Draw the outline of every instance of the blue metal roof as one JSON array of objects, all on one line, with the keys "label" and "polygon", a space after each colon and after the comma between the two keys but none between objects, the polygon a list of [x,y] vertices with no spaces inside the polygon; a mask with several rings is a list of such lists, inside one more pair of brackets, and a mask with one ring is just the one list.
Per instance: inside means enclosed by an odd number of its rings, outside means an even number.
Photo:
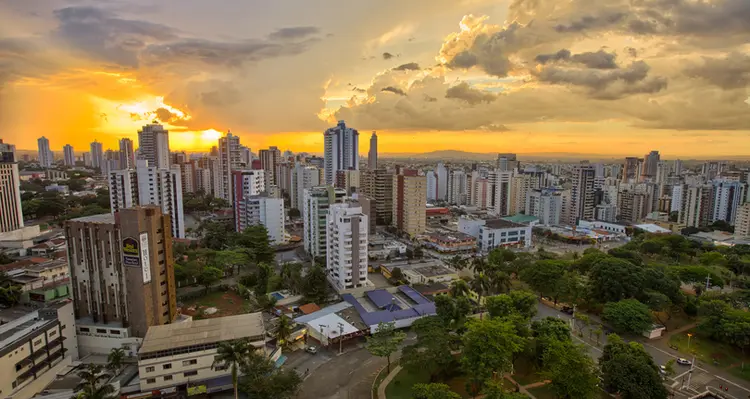
[{"label": "blue metal roof", "polygon": [[409,298],[414,301],[417,305],[431,303],[431,301],[426,298],[421,294],[415,290],[411,286],[403,285],[398,287],[399,291],[400,291]]},{"label": "blue metal roof", "polygon": [[[421,303],[407,309],[403,309],[397,308],[391,309],[393,304],[390,302],[393,295],[384,290],[367,291],[365,295],[377,305],[371,293],[375,293],[373,296],[382,302],[387,298],[387,305],[385,310],[368,312],[352,294],[343,294],[342,299],[353,306],[358,312],[363,321],[369,326],[405,319],[436,314],[436,308],[434,303],[426,299],[427,303]],[[382,295],[383,291],[387,295]]]},{"label": "blue metal roof", "polygon": [[383,289],[376,289],[378,290],[367,291],[365,294],[378,308],[383,309],[394,310],[401,308],[397,306],[394,307],[396,299],[391,293]]}]

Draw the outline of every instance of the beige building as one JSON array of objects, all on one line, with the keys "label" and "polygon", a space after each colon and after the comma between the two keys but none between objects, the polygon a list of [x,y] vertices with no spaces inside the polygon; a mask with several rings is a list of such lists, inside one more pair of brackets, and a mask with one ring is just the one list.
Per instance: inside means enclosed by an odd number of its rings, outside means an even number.
[{"label": "beige building", "polygon": [[171,224],[169,216],[162,214],[158,206],[123,209],[114,214],[104,214],[74,219],[66,222],[65,231],[68,241],[68,256],[78,329],[82,337],[92,337],[85,345],[82,338],[82,352],[90,353],[108,352],[110,347],[122,347],[120,340],[133,337],[144,337],[149,327],[170,323],[177,317],[172,248]]},{"label": "beige building", "polygon": [[426,211],[427,181],[425,176],[420,176],[416,175],[416,171],[406,170],[403,174],[393,175],[393,220],[392,224],[396,229],[413,237],[424,232],[426,228]]},{"label": "beige building", "polygon": [[375,217],[370,219],[373,226],[378,225],[391,225],[393,220],[393,178],[394,174],[383,168],[373,170],[365,170],[360,172],[360,187],[359,192],[365,195],[369,198],[374,201]]},{"label": "beige building", "polygon": [[21,205],[19,168],[14,157],[14,147],[9,144],[4,144],[0,139],[0,233],[16,230],[24,227]]},{"label": "beige building", "polygon": [[735,235],[739,237],[750,237],[750,203],[747,203],[738,208],[737,214],[735,222]]},{"label": "beige building", "polygon": [[265,333],[262,312],[232,316],[190,321],[151,327],[148,332],[138,353],[138,364],[141,392],[147,392],[176,386],[179,392],[196,393],[210,393],[222,390],[232,389],[231,379],[225,379],[232,374],[227,367],[213,367],[219,343],[241,339],[246,339],[259,350],[265,350]]}]

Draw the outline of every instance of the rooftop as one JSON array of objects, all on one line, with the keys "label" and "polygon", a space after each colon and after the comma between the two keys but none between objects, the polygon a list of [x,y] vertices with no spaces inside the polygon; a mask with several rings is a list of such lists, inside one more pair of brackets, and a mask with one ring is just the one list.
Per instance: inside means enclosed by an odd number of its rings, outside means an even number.
[{"label": "rooftop", "polygon": [[429,237],[443,242],[455,243],[469,241],[476,241],[476,238],[470,235],[463,233],[450,231],[452,232],[432,232],[428,234]]},{"label": "rooftop", "polygon": [[150,327],[138,354],[161,351],[183,347],[214,343],[244,338],[262,337],[264,333],[262,313],[258,312],[210,319],[186,321],[181,323],[170,324]]},{"label": "rooftop", "polygon": [[486,221],[485,226],[489,228],[495,229],[512,228],[519,228],[526,227],[525,225],[511,221],[503,219],[491,219]]},{"label": "rooftop", "polygon": [[115,219],[114,214],[110,213],[105,214],[101,214],[71,219],[71,221],[75,222],[88,223],[115,224]]},{"label": "rooftop", "polygon": [[540,219],[534,216],[521,214],[516,214],[516,215],[505,217],[501,219],[510,222],[523,224],[540,221],[538,220]]}]

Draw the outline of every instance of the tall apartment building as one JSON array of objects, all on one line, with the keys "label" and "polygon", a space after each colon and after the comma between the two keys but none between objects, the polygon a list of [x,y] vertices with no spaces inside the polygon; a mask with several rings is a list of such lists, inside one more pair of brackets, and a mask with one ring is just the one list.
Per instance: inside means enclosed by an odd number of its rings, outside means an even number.
[{"label": "tall apartment building", "polygon": [[161,169],[170,168],[170,159],[169,138],[168,131],[164,129],[162,125],[155,123],[143,126],[138,132],[138,159],[147,160],[149,165]]},{"label": "tall apartment building", "polygon": [[739,237],[750,237],[750,203],[747,203],[739,207],[735,223],[735,235]]},{"label": "tall apartment building", "polygon": [[617,219],[619,221],[635,224],[642,220],[648,213],[649,206],[648,205],[649,199],[646,194],[637,192],[635,190],[626,188],[619,191],[617,207],[618,212]]},{"label": "tall apartment building", "polygon": [[265,195],[257,195],[243,198],[235,202],[234,206],[235,216],[235,227],[236,231],[240,232],[253,225],[262,225],[267,229],[270,243],[273,245],[279,245],[285,242],[284,216],[284,200],[280,198],[272,198]]},{"label": "tall apartment building", "polygon": [[67,166],[75,166],[75,157],[74,148],[70,144],[66,144],[63,148],[64,161],[64,165]]},{"label": "tall apartment building", "polygon": [[326,219],[329,207],[333,204],[339,203],[343,203],[346,198],[346,191],[330,186],[320,186],[304,190],[303,213],[303,241],[305,250],[313,257],[325,256],[327,247],[326,238]]},{"label": "tall apartment building", "polygon": [[346,190],[348,195],[358,192],[361,184],[360,177],[360,170],[341,170],[337,172],[335,187],[341,188]]},{"label": "tall apartment building", "polygon": [[119,161],[121,169],[127,169],[134,168],[136,164],[134,148],[132,140],[128,138],[124,138],[119,140]]},{"label": "tall apartment building", "polygon": [[430,170],[425,173],[426,178],[427,190],[427,201],[431,202],[437,200],[438,196],[437,191],[438,193],[438,180],[437,175],[434,170]]},{"label": "tall apartment building", "polygon": [[727,161],[710,161],[703,164],[702,167],[701,173],[706,180],[709,181],[714,179],[722,174],[727,167]]},{"label": "tall apartment building", "polygon": [[539,223],[543,225],[550,226],[560,225],[561,221],[563,201],[561,191],[552,189],[533,189],[528,192],[525,207],[527,215],[534,216],[539,218]]},{"label": "tall apartment building", "polygon": [[259,157],[261,162],[261,166],[265,172],[266,186],[266,191],[272,185],[278,185],[276,177],[276,165],[280,162],[281,154],[280,150],[276,146],[272,146],[267,149],[261,149],[259,152]]},{"label": "tall apartment building", "polygon": [[498,154],[496,167],[499,171],[503,172],[507,172],[515,170],[519,165],[516,154],[510,153],[502,153]]},{"label": "tall apartment building", "polygon": [[448,170],[442,162],[439,162],[436,167],[435,171],[437,182],[437,200],[443,201],[447,201],[448,197]]},{"label": "tall apartment building", "polygon": [[376,217],[375,224],[387,226],[392,224],[393,218],[393,202],[394,198],[393,183],[393,174],[384,168],[373,170],[361,171],[360,176],[360,192],[375,202]]},{"label": "tall apartment building", "polygon": [[404,174],[394,175],[392,179],[393,191],[393,218],[392,225],[399,231],[413,237],[424,232],[426,228],[426,192],[427,186],[425,176],[417,176],[415,171],[406,170]]},{"label": "tall apartment building", "polygon": [[283,160],[282,156],[282,160],[276,164],[275,169],[275,177],[276,185],[281,192],[287,193],[287,194],[291,192],[292,171],[294,167],[294,163]]},{"label": "tall apartment building", "polygon": [[333,186],[335,183],[335,178],[338,171],[350,169],[359,170],[359,155],[358,138],[359,134],[356,129],[346,127],[345,121],[341,120],[336,126],[328,129],[324,132],[324,184]]},{"label": "tall apartment building", "polygon": [[139,159],[136,163],[136,169],[116,170],[109,173],[110,200],[111,210],[114,213],[124,209],[137,206],[154,205],[160,206],[164,214],[169,215],[172,236],[178,238],[185,238],[185,228],[183,204],[183,192],[181,184],[181,177],[179,165],[174,165],[169,169],[161,169],[149,166],[147,161]]},{"label": "tall apartment building", "polygon": [[713,207],[710,222],[722,220],[734,226],[738,209],[745,201],[745,194],[747,187],[745,183],[738,181],[723,179],[716,179],[712,182],[713,188]]},{"label": "tall apartment building", "polygon": [[50,168],[54,162],[54,158],[53,153],[50,148],[50,144],[48,139],[43,136],[38,139],[38,162],[41,167],[46,168]]},{"label": "tall apartment building", "polygon": [[109,353],[109,347],[120,347],[123,341],[131,337],[144,337],[149,327],[171,323],[177,318],[171,227],[170,217],[163,214],[157,205],[124,209],[114,214],[102,214],[70,220],[65,225],[76,321],[79,334],[96,336],[88,344],[85,339],[80,339],[82,355],[93,352]]},{"label": "tall apartment building", "polygon": [[362,211],[365,216],[367,216],[369,231],[369,236],[376,235],[376,226],[374,222],[373,222],[376,218],[376,214],[375,201],[363,194],[357,193],[353,198],[359,203],[362,208]]},{"label": "tall apartment building", "polygon": [[494,187],[493,212],[498,216],[503,216],[512,215],[514,208],[513,204],[515,199],[513,194],[514,190],[513,184],[514,182],[514,171],[502,171],[498,170],[490,173],[490,179],[494,178]]},{"label": "tall apartment building", "polygon": [[262,170],[236,170],[232,172],[232,189],[233,197],[231,202],[240,201],[244,198],[260,195],[265,192],[265,171],[261,169]]},{"label": "tall apartment building", "polygon": [[314,166],[306,166],[297,162],[291,172],[290,197],[290,202],[291,208],[299,210],[302,213],[304,201],[304,190],[319,186],[321,183],[321,170]]},{"label": "tall apartment building", "polygon": [[643,166],[641,172],[641,176],[642,180],[651,179],[656,179],[657,175],[657,171],[660,160],[660,155],[658,151],[651,151],[650,153],[645,155],[643,161]]},{"label": "tall apartment building", "polygon": [[249,168],[252,164],[253,158],[254,160],[253,154],[250,148],[243,145],[243,146],[240,147],[240,154],[241,162],[245,167]]},{"label": "tall apartment building", "polygon": [[97,141],[93,141],[95,142],[90,143],[90,147],[91,161],[92,167],[97,168],[102,168],[103,170],[104,164],[104,155],[102,143]]},{"label": "tall apartment building", "polygon": [[573,185],[571,189],[571,194],[570,203],[571,207],[567,224],[573,226],[577,225],[577,221],[581,219],[586,220],[593,220],[595,207],[594,194],[595,168],[591,165],[583,163],[574,167],[573,176]]},{"label": "tall apartment building", "polygon": [[[448,186],[448,203],[458,205],[467,205],[468,181],[466,173],[462,170],[452,170],[449,175]],[[429,182],[428,184],[428,194],[429,192]]]},{"label": "tall apartment building", "polygon": [[340,204],[334,204],[329,207],[326,217],[326,271],[330,282],[339,291],[365,286],[367,280],[368,258],[368,219],[360,205],[354,201]]},{"label": "tall apartment building", "polygon": [[12,146],[9,144],[5,144],[0,138],[0,233],[16,230],[24,227],[20,189],[20,178],[19,171]]},{"label": "tall apartment building", "polygon": [[682,194],[681,205],[677,223],[690,227],[694,227],[698,228],[706,226],[710,224],[713,213],[713,185],[685,185],[682,189]]},{"label": "tall apartment building", "polygon": [[637,181],[641,173],[641,169],[643,160],[639,158],[635,157],[626,157],[623,165],[622,176],[622,181],[626,183],[631,182]]},{"label": "tall apartment building", "polygon": [[232,182],[232,172],[243,169],[242,164],[240,138],[228,132],[226,136],[220,138],[218,148],[218,167],[216,184],[214,195],[219,198],[222,198],[231,203],[233,201]]},{"label": "tall apartment building", "polygon": [[370,139],[370,146],[368,156],[368,169],[373,170],[378,169],[378,139],[375,131],[374,130]]}]

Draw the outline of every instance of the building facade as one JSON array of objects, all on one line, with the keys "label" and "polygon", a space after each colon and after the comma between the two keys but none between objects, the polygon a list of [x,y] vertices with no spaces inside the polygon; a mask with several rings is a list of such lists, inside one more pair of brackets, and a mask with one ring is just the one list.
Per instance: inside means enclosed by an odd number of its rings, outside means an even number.
[{"label": "building facade", "polygon": [[219,139],[218,152],[218,169],[216,173],[214,193],[216,197],[224,199],[231,204],[234,198],[233,193],[232,172],[243,169],[241,151],[240,138],[229,133],[226,136]]},{"label": "building facade", "polygon": [[[393,174],[384,168],[380,168],[373,171],[371,170],[361,171],[360,176],[360,192],[375,202],[376,218],[374,222],[376,225],[387,226],[392,224],[393,218]],[[372,218],[369,222],[373,223]]]},{"label": "building facade", "polygon": [[281,158],[281,152],[276,146],[272,146],[267,149],[261,149],[259,152],[259,156],[262,168],[265,172],[265,180],[266,192],[271,185],[278,185],[276,177],[276,168]]},{"label": "building facade", "polygon": [[710,224],[713,213],[713,185],[683,185],[682,192],[681,205],[677,223],[690,227],[694,227],[698,228],[706,226]]},{"label": "building facade", "polygon": [[128,138],[124,138],[119,140],[119,167],[122,169],[127,169],[134,168],[136,164],[134,148],[132,140]]},{"label": "building facade", "polygon": [[104,155],[102,143],[98,142],[99,141],[95,141],[90,144],[91,166],[95,168],[102,168],[103,170],[104,164]]},{"label": "building facade", "polygon": [[147,160],[149,165],[157,168],[164,169],[170,167],[170,159],[169,138],[168,131],[164,129],[162,125],[154,123],[143,126],[138,132],[138,159]]},{"label": "building facade", "polygon": [[568,217],[567,224],[573,226],[577,225],[578,220],[594,220],[595,200],[594,193],[595,169],[592,165],[586,164],[581,164],[574,167],[573,180],[573,184],[570,194],[570,211]]},{"label": "building facade", "polygon": [[24,227],[20,189],[20,178],[19,171],[12,146],[4,143],[0,139],[0,233],[16,230]]},{"label": "building facade", "polygon": [[723,179],[716,179],[712,182],[713,186],[713,208],[711,218],[711,222],[720,221],[724,221],[734,226],[739,207],[745,202],[745,194],[747,187],[745,183],[738,181]]},{"label": "building facade", "polygon": [[49,168],[53,166],[54,160],[53,152],[51,150],[49,140],[43,136],[38,139],[38,162],[40,166],[44,168]]},{"label": "building facade", "polygon": [[561,190],[547,189],[535,189],[528,192],[525,206],[527,215],[538,217],[540,224],[548,226],[560,225],[562,214],[562,208],[563,204]]},{"label": "building facade", "polygon": [[303,211],[303,240],[305,251],[314,257],[326,256],[326,250],[327,246],[326,237],[326,220],[329,207],[334,204],[343,203],[346,198],[346,191],[330,186],[320,186],[304,190]]},{"label": "building facade", "polygon": [[334,204],[329,207],[326,217],[326,271],[330,282],[339,291],[365,286],[367,280],[368,262],[368,219],[359,203],[351,203]]},{"label": "building facade", "polygon": [[394,175],[392,180],[393,204],[393,220],[392,225],[399,231],[413,237],[424,232],[426,228],[426,205],[427,185],[425,176],[419,176],[414,173],[412,175],[404,174]]},{"label": "building facade", "polygon": [[319,186],[321,183],[321,170],[314,166],[307,166],[297,162],[291,172],[290,199],[291,208],[299,210],[302,213],[304,201],[304,190]]},{"label": "building facade", "polygon": [[280,198],[273,198],[266,196],[250,196],[235,202],[235,229],[239,232],[244,230],[250,226],[257,225],[262,225],[268,230],[269,242],[273,245],[279,245],[285,243],[284,214],[284,201]]},{"label": "building facade", "polygon": [[66,144],[63,148],[64,161],[64,165],[67,166],[75,166],[75,156],[74,149],[70,144]]},{"label": "building facade", "polygon": [[378,139],[375,131],[374,130],[370,139],[370,146],[368,154],[368,169],[373,170],[378,169]]},{"label": "building facade", "polygon": [[739,208],[737,214],[735,225],[735,235],[739,237],[750,237],[750,203],[746,203]]},{"label": "building facade", "polygon": [[358,138],[359,134],[356,129],[346,127],[345,121],[341,120],[336,126],[328,129],[324,132],[324,184],[334,186],[336,175],[339,170],[349,170],[347,169],[359,170],[359,155]]}]

